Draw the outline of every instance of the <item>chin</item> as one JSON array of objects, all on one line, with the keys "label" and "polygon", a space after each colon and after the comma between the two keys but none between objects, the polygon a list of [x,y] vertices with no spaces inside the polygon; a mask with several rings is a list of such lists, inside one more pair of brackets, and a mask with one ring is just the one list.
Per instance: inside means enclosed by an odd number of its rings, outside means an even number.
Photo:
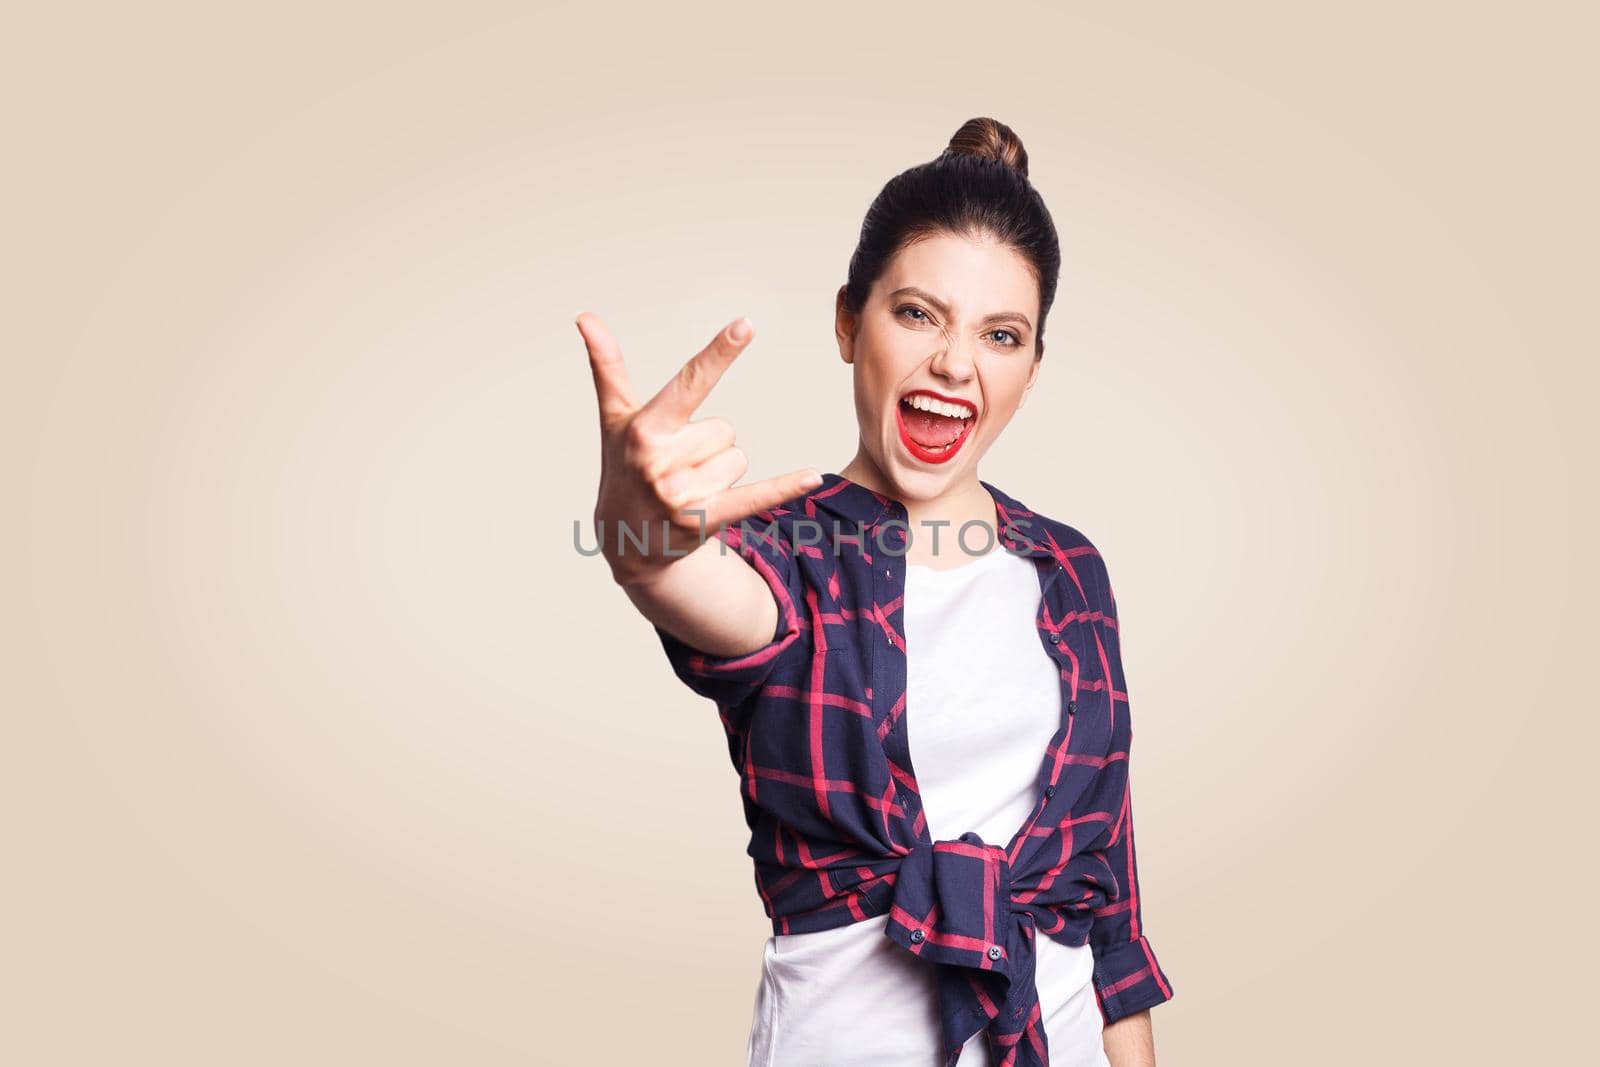
[{"label": "chin", "polygon": [[897,442],[890,442],[890,462],[879,465],[891,483],[903,491],[900,495],[915,499],[919,499],[936,496],[961,477],[971,462],[970,456],[958,457],[954,462],[931,469],[925,468],[896,452]]}]

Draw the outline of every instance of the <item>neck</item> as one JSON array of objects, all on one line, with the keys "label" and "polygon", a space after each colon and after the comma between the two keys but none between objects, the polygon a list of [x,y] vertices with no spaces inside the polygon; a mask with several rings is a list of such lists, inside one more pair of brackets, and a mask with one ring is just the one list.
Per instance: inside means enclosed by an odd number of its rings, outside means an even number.
[{"label": "neck", "polygon": [[[895,485],[864,450],[859,450],[855,458],[839,472],[842,477],[899,501],[906,509],[911,543],[906,555],[906,562],[937,566],[958,566],[997,547],[996,502],[981,484],[975,469],[931,497],[913,497]],[[963,538],[958,536],[964,524],[974,520],[984,525],[971,527]]]}]

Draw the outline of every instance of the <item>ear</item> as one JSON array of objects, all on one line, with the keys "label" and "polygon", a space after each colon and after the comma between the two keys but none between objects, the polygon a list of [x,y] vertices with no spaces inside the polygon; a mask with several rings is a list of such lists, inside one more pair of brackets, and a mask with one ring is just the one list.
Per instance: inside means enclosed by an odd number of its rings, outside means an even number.
[{"label": "ear", "polygon": [[842,285],[836,295],[835,331],[842,361],[852,365],[854,357],[854,336],[857,324],[855,317],[846,310],[846,300],[847,286]]}]

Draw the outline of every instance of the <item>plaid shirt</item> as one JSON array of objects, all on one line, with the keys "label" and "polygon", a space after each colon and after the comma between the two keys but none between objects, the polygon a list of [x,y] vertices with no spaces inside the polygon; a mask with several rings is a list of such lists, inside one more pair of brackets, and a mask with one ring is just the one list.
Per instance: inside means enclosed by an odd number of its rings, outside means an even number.
[{"label": "plaid shirt", "polygon": [[[984,1028],[1001,1065],[1042,1067],[1050,1062],[1034,976],[1037,933],[1071,946],[1092,945],[1096,999],[1106,1024],[1170,999],[1173,990],[1142,930],[1127,759],[1132,736],[1114,600],[1103,559],[1080,531],[1029,510],[985,481],[997,505],[993,532],[1010,550],[1033,558],[1043,590],[1036,621],[1042,647],[1061,670],[1063,722],[1041,757],[1034,808],[1010,841],[989,843],[970,830],[954,840],[930,840],[908,744],[903,599],[908,520],[903,504],[836,474],[826,474],[820,487],[715,533],[763,576],[780,606],[776,632],[767,646],[738,658],[706,655],[656,626],[674,673],[693,691],[716,702],[740,781],[757,887],[776,934],[826,930],[887,914],[886,936],[936,966],[945,1067],[954,1066],[967,1039]],[[968,530],[966,544],[987,544],[988,533]]]}]

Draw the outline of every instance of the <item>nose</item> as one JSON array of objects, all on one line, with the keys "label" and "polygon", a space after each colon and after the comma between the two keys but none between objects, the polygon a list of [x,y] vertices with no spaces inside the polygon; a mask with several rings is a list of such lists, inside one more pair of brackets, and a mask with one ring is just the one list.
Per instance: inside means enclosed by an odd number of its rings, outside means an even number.
[{"label": "nose", "polygon": [[971,381],[975,373],[975,362],[971,353],[956,341],[949,341],[940,351],[935,354],[930,364],[930,371],[956,387]]}]

